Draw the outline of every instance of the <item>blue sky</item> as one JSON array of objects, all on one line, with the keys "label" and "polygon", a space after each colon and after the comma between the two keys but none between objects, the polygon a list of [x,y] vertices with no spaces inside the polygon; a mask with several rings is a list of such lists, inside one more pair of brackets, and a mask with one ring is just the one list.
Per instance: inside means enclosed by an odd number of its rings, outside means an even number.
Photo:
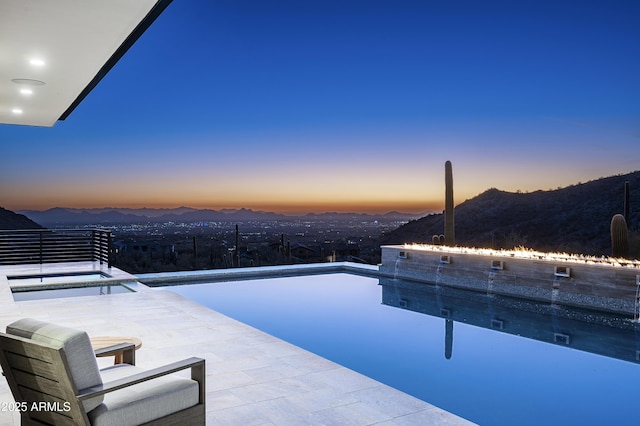
[{"label": "blue sky", "polygon": [[0,125],[0,139],[4,152],[0,160],[0,205],[10,209],[100,206],[246,208],[285,211],[380,211],[399,210],[424,211],[443,208],[444,161],[453,161],[456,203],[492,187],[511,191],[549,189],[640,169],[640,24],[640,2],[634,1],[482,1],[233,1],[175,0],[67,120],[47,129]]}]

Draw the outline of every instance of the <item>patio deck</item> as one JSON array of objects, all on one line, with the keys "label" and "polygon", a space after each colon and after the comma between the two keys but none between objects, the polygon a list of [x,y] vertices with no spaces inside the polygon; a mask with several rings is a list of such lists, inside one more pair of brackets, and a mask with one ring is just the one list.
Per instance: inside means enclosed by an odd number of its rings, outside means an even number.
[{"label": "patio deck", "polygon": [[[296,424],[463,425],[470,422],[397,390],[223,315],[171,292],[140,285],[135,293],[14,302],[7,276],[29,273],[29,267],[0,266],[0,329],[19,318],[30,317],[83,329],[91,335],[129,335],[139,337],[144,342],[136,354],[136,364],[144,368],[150,368],[191,356],[206,358],[207,394],[207,424],[278,425]],[[95,264],[88,262],[83,264],[47,265],[47,269],[59,272],[99,269]],[[18,413],[0,412],[0,425],[19,425]],[[0,379],[0,402],[9,402],[13,400],[6,381]],[[126,279],[126,274],[111,267],[110,273]],[[101,366],[110,364],[111,359],[99,359]],[[42,273],[39,265],[31,268],[33,273]]]}]

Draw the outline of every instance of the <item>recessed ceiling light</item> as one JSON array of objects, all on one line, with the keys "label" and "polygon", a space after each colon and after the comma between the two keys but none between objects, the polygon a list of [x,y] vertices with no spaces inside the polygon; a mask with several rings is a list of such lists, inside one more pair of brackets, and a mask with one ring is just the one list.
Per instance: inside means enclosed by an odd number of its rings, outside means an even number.
[{"label": "recessed ceiling light", "polygon": [[32,59],[29,61],[31,65],[38,66],[44,66],[45,64],[45,62],[43,60],[39,59]]},{"label": "recessed ceiling light", "polygon": [[22,114],[23,112],[23,110],[19,108],[13,108],[12,111],[13,114]]},{"label": "recessed ceiling light", "polygon": [[27,88],[22,88],[24,89],[20,89],[20,93],[24,95],[30,95],[34,92],[32,90]]},{"label": "recessed ceiling light", "polygon": [[29,79],[16,78],[11,80],[13,83],[30,86],[38,86],[45,85],[45,82],[37,80]]}]

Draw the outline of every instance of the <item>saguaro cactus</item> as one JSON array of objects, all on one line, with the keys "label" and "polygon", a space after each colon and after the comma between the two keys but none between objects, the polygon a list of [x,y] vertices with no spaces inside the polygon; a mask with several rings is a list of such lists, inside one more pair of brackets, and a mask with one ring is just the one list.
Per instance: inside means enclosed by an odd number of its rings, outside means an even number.
[{"label": "saguaro cactus", "polygon": [[629,246],[628,241],[628,231],[626,222],[624,216],[620,214],[615,214],[611,220],[610,233],[611,231],[612,257],[626,258],[628,255]]},{"label": "saguaro cactus", "polygon": [[455,246],[454,219],[454,211],[453,186],[452,165],[450,161],[445,161],[445,216],[444,220],[445,226],[445,245],[451,246]]}]

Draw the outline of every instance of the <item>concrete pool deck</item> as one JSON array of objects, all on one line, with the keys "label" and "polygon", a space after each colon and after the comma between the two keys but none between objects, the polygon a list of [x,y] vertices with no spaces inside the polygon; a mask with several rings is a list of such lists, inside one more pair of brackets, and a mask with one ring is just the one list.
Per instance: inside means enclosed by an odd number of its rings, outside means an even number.
[{"label": "concrete pool deck", "polygon": [[[30,274],[28,266],[0,266],[0,329],[19,318],[30,317],[86,330],[91,335],[129,335],[138,337],[144,342],[136,354],[136,364],[144,368],[151,368],[191,356],[206,358],[207,396],[207,423],[231,425],[343,424],[364,425],[462,425],[471,423],[455,415],[223,315],[171,292],[139,285],[135,293],[14,302],[7,276]],[[66,272],[99,269],[94,263],[86,262],[46,267],[57,272]],[[0,412],[0,425],[20,425],[18,413]],[[13,399],[5,380],[0,380],[0,402],[9,402]],[[110,364],[111,359],[100,359],[101,366]],[[39,274],[39,266],[35,266],[30,273]],[[111,268],[108,272],[112,277],[117,270]]]}]

